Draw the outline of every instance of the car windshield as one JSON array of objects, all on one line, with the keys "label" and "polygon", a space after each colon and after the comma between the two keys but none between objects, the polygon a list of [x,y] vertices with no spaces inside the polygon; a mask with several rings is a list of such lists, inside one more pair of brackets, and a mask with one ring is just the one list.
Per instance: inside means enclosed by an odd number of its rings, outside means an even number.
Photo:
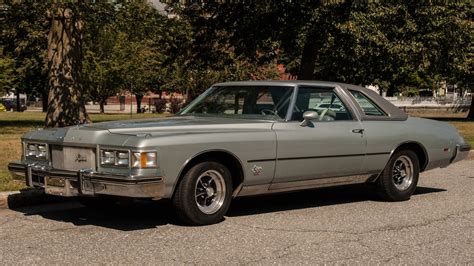
[{"label": "car windshield", "polygon": [[198,115],[221,116],[250,119],[285,119],[293,90],[293,87],[283,86],[214,86],[209,89],[200,96],[181,111],[178,115]]}]

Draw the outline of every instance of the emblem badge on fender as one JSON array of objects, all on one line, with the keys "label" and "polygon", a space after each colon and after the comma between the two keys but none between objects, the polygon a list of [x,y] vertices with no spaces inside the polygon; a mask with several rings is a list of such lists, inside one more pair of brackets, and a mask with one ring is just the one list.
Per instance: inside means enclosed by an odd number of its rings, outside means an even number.
[{"label": "emblem badge on fender", "polygon": [[256,176],[260,175],[263,171],[263,167],[255,165],[254,165],[251,170],[254,176]]}]

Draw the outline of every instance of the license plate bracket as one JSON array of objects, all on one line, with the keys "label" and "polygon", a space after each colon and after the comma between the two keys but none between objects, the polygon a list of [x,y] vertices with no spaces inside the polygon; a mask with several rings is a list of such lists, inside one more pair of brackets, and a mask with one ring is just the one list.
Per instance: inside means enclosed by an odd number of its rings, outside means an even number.
[{"label": "license plate bracket", "polygon": [[78,190],[79,194],[86,195],[94,195],[94,188],[93,184],[89,181],[85,175],[91,173],[91,170],[89,169],[85,169],[87,170],[80,170],[78,173]]},{"label": "license plate bracket", "polygon": [[67,196],[73,196],[71,189],[70,182],[66,178],[56,177],[51,177],[45,176],[44,179],[44,186],[45,192],[46,194],[69,197]]}]

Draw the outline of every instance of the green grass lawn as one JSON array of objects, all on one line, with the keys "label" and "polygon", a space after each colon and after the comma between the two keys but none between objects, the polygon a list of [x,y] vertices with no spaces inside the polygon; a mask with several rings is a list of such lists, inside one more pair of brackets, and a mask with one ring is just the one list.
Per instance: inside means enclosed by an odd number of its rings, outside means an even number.
[{"label": "green grass lawn", "polygon": [[[0,191],[16,190],[24,188],[24,184],[23,180],[14,180],[8,171],[7,166],[9,161],[19,159],[21,155],[21,148],[20,139],[21,135],[36,128],[43,126],[45,115],[42,113],[26,112],[22,113],[8,112],[0,112]],[[443,118],[442,120],[450,123],[454,125],[464,137],[469,144],[474,147],[474,121],[464,121],[458,118],[451,119]],[[130,115],[116,114],[92,114],[90,119],[94,122],[130,119]],[[151,114],[133,114],[133,119],[156,117],[161,115]]]}]

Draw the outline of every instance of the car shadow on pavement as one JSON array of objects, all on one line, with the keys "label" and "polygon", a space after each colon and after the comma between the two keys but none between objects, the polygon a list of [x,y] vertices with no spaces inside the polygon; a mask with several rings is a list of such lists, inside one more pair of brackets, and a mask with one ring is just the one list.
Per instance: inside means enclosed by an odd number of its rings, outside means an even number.
[{"label": "car shadow on pavement", "polygon": [[[69,223],[78,226],[90,225],[123,231],[130,231],[156,228],[167,224],[182,225],[178,220],[169,200],[155,201],[137,201],[124,204],[112,204],[104,208],[88,208],[75,201],[69,201],[51,206],[47,205],[14,209],[27,216],[32,215],[39,215],[46,219]],[[249,197],[238,198],[234,199],[226,216],[229,217],[244,216],[289,210],[301,209],[366,201],[379,201],[374,191],[373,187],[365,185],[349,185],[338,187],[315,189],[297,192]],[[447,191],[444,189],[425,187],[418,187],[414,196],[423,194]]]},{"label": "car shadow on pavement", "polygon": [[[348,185],[335,187],[314,189],[297,192],[291,192],[289,193],[239,198],[235,199],[226,216],[241,216],[283,211],[319,207],[331,205],[336,205],[366,201],[381,201],[377,196],[374,187],[370,185],[359,184],[357,185]],[[417,187],[414,196],[424,194],[447,191],[444,189],[425,187]]]},{"label": "car shadow on pavement", "polygon": [[177,219],[169,201],[161,201],[157,202],[147,201],[137,201],[124,204],[109,204],[98,208],[86,207],[76,201],[72,200],[64,203],[23,208],[17,208],[16,211],[24,213],[25,216],[38,215],[46,219],[63,222],[70,223],[77,226],[84,226],[89,225],[96,226],[123,231],[130,231],[148,229],[159,227],[168,224],[178,224]]}]

